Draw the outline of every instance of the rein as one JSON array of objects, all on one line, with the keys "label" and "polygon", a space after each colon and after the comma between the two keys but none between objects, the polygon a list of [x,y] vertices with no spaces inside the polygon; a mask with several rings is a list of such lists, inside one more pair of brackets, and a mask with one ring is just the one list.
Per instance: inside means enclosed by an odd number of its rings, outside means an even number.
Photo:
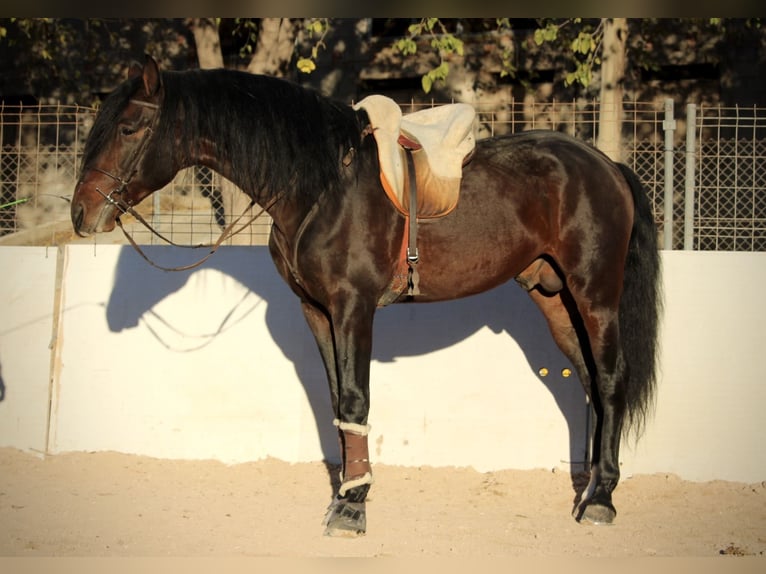
[{"label": "rein", "polygon": [[[238,229],[232,231],[238,222],[255,203],[253,199],[245,210],[223,230],[217,241],[213,244],[201,244],[194,246],[176,244],[155,231],[144,218],[129,206],[123,212],[133,216],[152,233],[174,246],[188,248],[197,248],[210,247],[211,249],[204,257],[193,263],[184,266],[166,267],[158,264],[149,258],[123,226],[118,215],[115,221],[136,252],[147,262],[152,266],[163,271],[186,271],[200,266],[211,257],[226,240],[239,233],[274,205],[284,195],[280,193],[272,198],[257,214],[252,217]],[[121,210],[123,206],[117,205]]]},{"label": "rein", "polygon": [[[235,230],[236,225],[253,206],[256,202],[253,198],[244,211],[225,228],[216,242],[212,244],[186,245],[178,244],[167,238],[156,230],[135,210],[131,204],[123,200],[122,196],[131,180],[137,171],[137,167],[147,148],[151,136],[154,132],[159,116],[159,105],[153,103],[132,99],[130,103],[150,108],[155,112],[150,124],[146,129],[141,140],[132,153],[127,164],[126,177],[118,176],[100,168],[89,168],[116,181],[118,185],[107,194],[96,187],[96,191],[102,196],[107,203],[115,207],[120,213],[114,220],[137,253],[152,266],[163,271],[184,271],[198,267],[210,258],[225,241],[242,231],[265,212],[269,210],[283,196],[284,192],[277,194],[256,214]],[[120,214],[128,214],[132,216],[154,235],[172,246],[197,249],[195,248],[211,247],[210,252],[198,261],[188,265],[173,267],[166,267],[156,263],[148,257],[124,227],[120,218]]]}]

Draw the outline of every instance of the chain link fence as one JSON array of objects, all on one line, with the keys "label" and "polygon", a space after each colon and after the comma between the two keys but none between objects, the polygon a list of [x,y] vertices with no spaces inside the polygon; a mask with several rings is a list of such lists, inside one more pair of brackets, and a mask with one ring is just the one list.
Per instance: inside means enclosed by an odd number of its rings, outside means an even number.
[{"label": "chain link fence", "polygon": [[695,140],[688,144],[693,146],[697,167],[694,177],[693,249],[729,251],[766,251],[766,110],[754,107],[700,108],[696,110]]},{"label": "chain link fence", "polygon": [[[681,110],[665,102],[624,102],[621,148],[623,161],[636,171],[653,203],[656,222],[665,239],[665,248],[734,251],[766,251],[766,108],[710,107]],[[71,232],[68,201],[74,188],[84,142],[94,118],[94,109],[59,105],[21,106],[0,106],[0,243],[47,245],[79,240]],[[247,197],[230,182],[205,167],[185,169],[170,184],[144,201],[137,210],[161,233],[177,243],[194,245],[214,242],[230,221],[244,213],[243,221],[249,218]],[[476,104],[479,138],[533,129],[560,130],[595,145],[598,132],[598,101],[546,102],[512,100],[504,102]],[[230,244],[265,245],[272,221],[265,214],[226,242]],[[129,224],[125,225],[139,244],[162,243],[144,227]],[[421,109],[425,104],[401,103],[404,114]],[[100,241],[125,242],[121,233]]]}]

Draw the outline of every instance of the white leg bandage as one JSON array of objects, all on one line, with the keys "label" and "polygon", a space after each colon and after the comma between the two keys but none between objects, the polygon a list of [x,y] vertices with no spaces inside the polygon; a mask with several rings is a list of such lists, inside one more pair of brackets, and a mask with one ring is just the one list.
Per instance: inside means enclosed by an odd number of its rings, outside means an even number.
[{"label": "white leg bandage", "polygon": [[338,427],[341,431],[348,431],[361,436],[367,436],[371,428],[369,424],[367,425],[362,425],[354,423],[343,422],[338,419],[334,419],[333,422],[334,426]]}]

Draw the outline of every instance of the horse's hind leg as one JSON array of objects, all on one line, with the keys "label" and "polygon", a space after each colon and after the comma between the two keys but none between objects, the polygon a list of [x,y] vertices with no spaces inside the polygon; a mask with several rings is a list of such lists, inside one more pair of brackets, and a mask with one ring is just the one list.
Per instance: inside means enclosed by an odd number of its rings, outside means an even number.
[{"label": "horse's hind leg", "polygon": [[[528,292],[531,298],[541,310],[548,324],[550,332],[558,347],[569,360],[573,366],[584,389],[587,396],[591,397],[591,376],[582,351],[579,335],[573,321],[572,314],[563,300],[569,293],[543,293],[538,288]],[[578,489],[573,510],[576,513],[582,498],[582,492]],[[578,321],[575,314],[574,321]]]},{"label": "horse's hind leg", "polygon": [[584,362],[589,375],[589,394],[595,418],[595,425],[592,442],[591,473],[589,484],[576,511],[576,520],[600,524],[608,524],[614,521],[616,510],[612,503],[612,494],[620,478],[619,461],[619,450],[626,410],[625,388],[627,383],[627,375],[620,337],[617,302],[612,306],[593,306],[593,297],[574,296],[581,321],[579,332]]},{"label": "horse's hind leg", "polygon": [[[590,483],[575,513],[577,519],[597,523],[611,523],[617,513],[612,503],[612,493],[619,479],[619,445],[625,411],[624,388],[626,374],[621,350],[616,307],[594,308],[587,297],[577,297],[564,285],[545,277],[547,271],[544,265],[539,272],[522,274],[517,280],[525,287],[546,318],[553,338],[575,368],[588,396],[595,414],[596,425],[594,434]],[[532,278],[545,280],[533,282]]]}]

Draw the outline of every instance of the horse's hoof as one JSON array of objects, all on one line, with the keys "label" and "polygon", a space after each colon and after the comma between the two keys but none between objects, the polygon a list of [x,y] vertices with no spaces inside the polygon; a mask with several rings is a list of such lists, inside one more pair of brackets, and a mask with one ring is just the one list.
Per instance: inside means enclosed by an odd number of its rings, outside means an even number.
[{"label": "horse's hoof", "polygon": [[326,536],[354,538],[366,534],[366,511],[364,502],[351,502],[341,499],[337,499],[329,506],[324,522],[326,527],[324,533]]},{"label": "horse's hoof", "polygon": [[579,514],[577,518],[578,522],[583,523],[597,525],[611,525],[616,517],[616,511],[613,507],[595,503],[582,505]]}]

